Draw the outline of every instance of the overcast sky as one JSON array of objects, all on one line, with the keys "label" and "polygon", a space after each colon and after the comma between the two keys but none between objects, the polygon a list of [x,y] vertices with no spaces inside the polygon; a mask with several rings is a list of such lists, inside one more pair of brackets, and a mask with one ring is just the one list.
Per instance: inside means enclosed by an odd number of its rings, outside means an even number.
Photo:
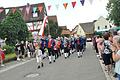
[{"label": "overcast sky", "polygon": [[[85,2],[84,6],[81,5],[80,0],[0,0],[0,7],[12,7],[26,5],[27,3],[34,4],[38,3],[45,2],[46,7],[48,15],[57,15],[58,20],[58,24],[61,26],[62,26],[66,25],[69,30],[70,28],[70,30],[74,28],[76,24],[77,25],[79,23],[90,22],[94,20],[96,20],[101,16],[106,17],[107,15],[106,6],[108,2],[108,0],[93,0],[93,2],[94,3],[90,4],[90,0],[85,0]],[[76,5],[75,8],[73,8],[71,2],[74,2],[72,1],[76,1]],[[63,3],[68,3],[68,4],[66,11],[63,5]],[[48,6],[51,5],[51,8],[48,12]],[[59,8],[57,10],[56,5],[57,5],[59,4]]]}]

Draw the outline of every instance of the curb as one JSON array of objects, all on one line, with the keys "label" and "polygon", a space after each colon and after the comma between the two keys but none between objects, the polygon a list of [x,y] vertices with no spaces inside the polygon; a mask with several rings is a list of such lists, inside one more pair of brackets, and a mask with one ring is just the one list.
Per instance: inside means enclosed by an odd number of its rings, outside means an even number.
[{"label": "curb", "polygon": [[108,75],[108,74],[105,70],[105,68],[102,62],[102,60],[99,60],[101,67],[105,75],[106,79],[107,80],[116,80],[114,79],[116,78],[112,77],[114,75]]}]

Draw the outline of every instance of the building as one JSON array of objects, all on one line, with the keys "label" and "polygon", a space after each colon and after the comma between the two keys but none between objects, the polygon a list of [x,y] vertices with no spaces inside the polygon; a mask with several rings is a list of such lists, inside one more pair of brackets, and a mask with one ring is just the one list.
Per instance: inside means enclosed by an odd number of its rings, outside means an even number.
[{"label": "building", "polygon": [[81,23],[79,24],[82,28],[84,31],[87,38],[91,38],[93,36],[94,30],[94,22],[89,22],[85,23]]},{"label": "building", "polygon": [[112,27],[109,22],[109,21],[105,19],[105,18],[101,16],[94,24],[95,25],[94,30],[95,31],[97,32],[102,31],[108,31],[111,27],[112,29]]},{"label": "building", "polygon": [[71,35],[71,31],[69,29],[66,29],[62,30],[61,36],[62,35]]},{"label": "building", "polygon": [[45,4],[43,3],[33,4],[29,4],[29,3],[26,5],[15,7],[1,8],[0,9],[0,21],[6,17],[8,14],[9,16],[10,11],[11,12],[15,13],[16,10],[19,10],[24,20],[28,26],[28,30],[32,32],[39,31],[40,29],[45,16],[47,16],[47,12],[45,6]]},{"label": "building", "polygon": [[58,23],[57,18],[57,16],[55,15],[53,16],[48,16],[48,20],[50,20],[54,22],[54,23]]},{"label": "building", "polygon": [[86,36],[87,38],[91,38],[94,32],[94,22],[89,22],[85,23],[80,23],[77,25],[76,26],[72,31],[71,34],[74,35]]}]

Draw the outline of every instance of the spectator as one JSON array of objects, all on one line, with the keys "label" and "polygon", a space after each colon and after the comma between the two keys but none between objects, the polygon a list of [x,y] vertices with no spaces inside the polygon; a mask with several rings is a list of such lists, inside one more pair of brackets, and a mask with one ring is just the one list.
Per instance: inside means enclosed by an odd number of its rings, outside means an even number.
[{"label": "spectator", "polygon": [[112,53],[113,57],[113,60],[116,62],[115,67],[115,71],[118,75],[118,80],[120,80],[120,35],[119,38],[117,40],[117,45],[116,43],[117,49],[117,51],[115,46],[112,46],[112,50],[113,54]]}]

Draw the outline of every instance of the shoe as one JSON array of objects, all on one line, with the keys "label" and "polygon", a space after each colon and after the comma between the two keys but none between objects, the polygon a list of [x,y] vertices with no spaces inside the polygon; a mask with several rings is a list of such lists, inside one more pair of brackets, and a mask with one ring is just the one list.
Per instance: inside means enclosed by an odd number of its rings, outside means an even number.
[{"label": "shoe", "polygon": [[115,78],[117,78],[117,73],[116,73],[112,76]]},{"label": "shoe", "polygon": [[77,57],[80,58],[80,56]]},{"label": "shoe", "polygon": [[82,56],[83,55],[79,56],[82,57]]},{"label": "shoe", "polygon": [[17,61],[20,61],[20,58],[17,58]]},{"label": "shoe", "polygon": [[44,66],[42,62],[41,64],[42,68]]},{"label": "shoe", "polygon": [[67,57],[64,58],[67,59]]},{"label": "shoe", "polygon": [[21,60],[24,62],[27,60],[23,59]]},{"label": "shoe", "polygon": [[50,65],[52,62],[49,62]]},{"label": "shoe", "polygon": [[40,67],[41,66],[38,66],[38,70]]},{"label": "shoe", "polygon": [[52,61],[55,62],[55,60]]}]

